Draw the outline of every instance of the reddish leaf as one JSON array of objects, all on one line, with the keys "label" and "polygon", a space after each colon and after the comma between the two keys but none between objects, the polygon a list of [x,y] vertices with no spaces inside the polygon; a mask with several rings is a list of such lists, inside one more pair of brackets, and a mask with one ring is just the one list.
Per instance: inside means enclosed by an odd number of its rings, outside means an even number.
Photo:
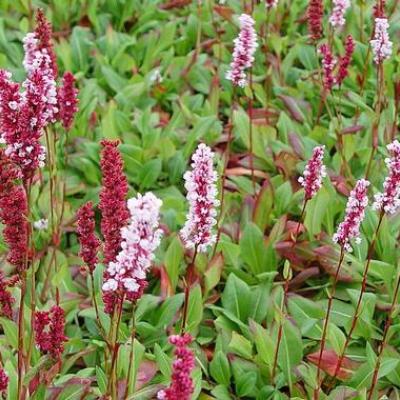
[{"label": "reddish leaf", "polygon": [[[325,272],[332,276],[335,276],[337,267],[338,267],[339,255],[337,251],[332,247],[328,245],[324,245],[314,249],[314,251],[320,264],[324,268]],[[353,280],[352,276],[346,271],[347,267],[344,261],[339,273],[338,280],[345,282],[352,282]]]},{"label": "reddish leaf", "polygon": [[232,17],[234,13],[234,11],[229,7],[225,6],[215,5],[214,7],[214,11],[220,15],[223,18],[229,21],[232,21]]},{"label": "reddish leaf", "polygon": [[[322,354],[321,361],[320,365],[322,370],[332,377],[335,373],[335,371],[339,360],[339,356],[331,349],[325,349]],[[359,365],[359,363],[345,356],[343,359],[341,367],[337,375],[338,378],[344,380],[349,378]],[[309,361],[316,365],[318,365],[320,350],[308,355],[307,357]]]}]

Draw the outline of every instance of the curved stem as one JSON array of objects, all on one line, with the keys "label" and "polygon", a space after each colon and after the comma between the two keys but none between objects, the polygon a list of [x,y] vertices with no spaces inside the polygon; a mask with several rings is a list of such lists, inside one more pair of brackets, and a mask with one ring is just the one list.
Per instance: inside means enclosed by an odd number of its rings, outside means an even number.
[{"label": "curved stem", "polygon": [[328,306],[324,322],[322,335],[319,355],[317,369],[317,385],[314,390],[313,399],[318,400],[319,398],[319,394],[322,382],[321,381],[321,364],[323,353],[325,348],[327,332],[329,321],[331,311],[333,303],[333,299],[335,294],[340,270],[344,259],[345,252],[343,246],[341,246],[340,256],[337,269],[334,278],[333,286],[328,298]]},{"label": "curved stem", "polygon": [[[129,387],[131,383],[131,377],[133,365],[134,357],[134,350],[135,330],[135,304],[133,304],[132,315],[132,324],[131,343],[130,354],[128,371],[126,388],[125,389],[124,400],[127,400],[130,393],[130,389]],[[135,382],[133,382],[134,386]]]},{"label": "curved stem", "polygon": [[345,356],[345,353],[349,344],[357,324],[360,314],[363,296],[366,290],[367,279],[369,268],[371,261],[373,253],[375,249],[376,242],[384,215],[384,211],[381,211],[378,224],[374,234],[373,240],[371,242],[368,251],[367,261],[364,270],[363,274],[361,290],[356,307],[350,330],[348,334],[337,364],[335,370],[334,374],[332,378],[335,379],[340,369]]},{"label": "curved stem", "polygon": [[[182,319],[181,332],[182,336],[184,332],[186,328],[186,327],[188,312],[189,301],[190,293],[190,287],[191,283],[184,280],[185,290],[184,305]],[[193,266],[194,266],[196,258],[198,253],[198,249],[196,245],[191,263],[188,267]]]},{"label": "curved stem", "polygon": [[116,305],[111,328],[112,330],[112,359],[111,364],[108,384],[107,393],[110,394],[112,399],[115,400],[117,399],[117,383],[116,370],[118,355],[119,348],[118,339],[119,327],[121,319],[123,307],[124,295],[122,295],[120,300],[117,305]]},{"label": "curved stem", "polygon": [[[283,298],[282,300],[280,309],[282,318],[279,323],[277,339],[277,343],[275,349],[273,366],[271,375],[271,379],[274,384],[277,365],[279,351],[282,338],[283,330],[283,319],[285,318],[284,311],[284,306],[285,306],[289,290],[290,278],[290,273],[285,278]],[[301,221],[303,220],[308,199],[305,199],[302,209],[300,219],[297,226],[295,237],[293,244],[293,248],[296,243],[299,230],[301,225]]]},{"label": "curved stem", "polygon": [[217,225],[217,236],[212,255],[212,258],[216,254],[216,250],[220,239],[222,226],[222,218],[224,213],[225,199],[226,172],[230,157],[230,145],[232,140],[233,126],[233,116],[235,104],[236,93],[235,86],[233,86],[232,101],[231,110],[229,119],[228,124],[228,136],[226,146],[224,152],[224,165],[222,175],[221,189],[220,206],[220,211],[218,216]]},{"label": "curved stem", "polygon": [[400,275],[397,279],[396,287],[394,293],[392,303],[386,320],[384,329],[383,336],[379,349],[378,355],[375,366],[371,386],[368,392],[367,400],[371,400],[376,386],[378,382],[378,375],[382,360],[383,352],[387,344],[388,340],[388,335],[389,329],[391,325],[393,317],[393,313],[397,303],[397,299],[400,286]]},{"label": "curved stem", "polygon": [[18,400],[24,399],[23,392],[23,386],[24,364],[24,305],[26,293],[26,277],[25,272],[22,274],[21,292],[18,319],[18,381],[17,396]]}]

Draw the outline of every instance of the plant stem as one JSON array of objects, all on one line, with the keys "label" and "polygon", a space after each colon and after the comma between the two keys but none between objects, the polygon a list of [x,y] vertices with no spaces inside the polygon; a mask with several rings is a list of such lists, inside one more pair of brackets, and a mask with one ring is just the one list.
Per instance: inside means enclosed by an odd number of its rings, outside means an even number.
[{"label": "plant stem", "polygon": [[18,400],[23,400],[22,391],[23,387],[22,386],[23,382],[24,370],[24,304],[26,292],[26,272],[23,270],[21,280],[21,293],[19,309],[18,320],[18,381],[17,396]]},{"label": "plant stem", "polygon": [[321,381],[321,364],[324,348],[325,350],[326,338],[330,315],[333,303],[333,299],[335,294],[340,270],[344,259],[345,251],[343,246],[341,246],[340,255],[338,264],[334,278],[334,280],[331,292],[328,297],[328,305],[323,327],[323,331],[322,333],[320,349],[317,368],[317,385],[314,390],[313,399],[315,400],[319,400],[319,394],[322,382]]},{"label": "plant stem", "polygon": [[398,276],[396,286],[394,293],[392,302],[385,324],[382,341],[379,348],[378,355],[375,366],[371,386],[368,392],[367,400],[371,400],[376,386],[378,381],[378,375],[381,364],[383,353],[388,341],[388,335],[389,329],[391,325],[393,317],[393,313],[397,303],[397,299],[400,286],[400,276]]},{"label": "plant stem", "polygon": [[222,226],[222,218],[224,213],[225,199],[226,172],[230,157],[230,145],[232,140],[233,124],[233,116],[234,112],[235,102],[236,93],[235,86],[233,86],[232,101],[231,110],[229,119],[228,124],[228,136],[226,146],[224,152],[224,165],[222,175],[221,189],[220,206],[220,211],[218,216],[217,225],[217,236],[212,255],[212,257],[215,256],[217,247],[220,239]]},{"label": "plant stem", "polygon": [[253,85],[252,68],[250,68],[249,73],[249,86],[250,92],[248,109],[249,125],[249,141],[250,163],[251,177],[252,181],[253,195],[257,194],[256,193],[256,184],[254,170],[254,165],[253,142],[253,126],[252,122],[253,116]]},{"label": "plant stem", "polygon": [[375,231],[374,236],[369,246],[368,251],[367,261],[363,273],[361,290],[356,307],[350,330],[348,334],[343,348],[338,361],[333,377],[335,379],[341,367],[342,363],[344,359],[346,350],[349,344],[357,324],[360,314],[363,296],[366,290],[368,272],[372,257],[373,253],[375,249],[376,242],[384,215],[384,211],[381,211],[377,227]]},{"label": "plant stem", "polygon": [[[187,282],[186,280],[184,281],[185,289],[184,305],[182,319],[181,332],[182,336],[185,331],[186,327],[188,310],[189,303],[190,289],[191,282]],[[197,244],[194,250],[194,254],[191,263],[188,267],[193,266],[194,266],[198,251]]]},{"label": "plant stem", "polygon": [[[135,330],[135,304],[133,304],[132,313],[132,325],[131,342],[130,355],[128,371],[126,388],[125,389],[124,400],[127,400],[130,393],[130,389],[129,387],[131,383],[130,379],[132,371],[134,358],[134,350]],[[135,385],[135,381],[131,384]]]},{"label": "plant stem", "polygon": [[[282,320],[285,318],[284,311],[284,306],[286,302],[289,290],[290,278],[290,274],[287,274],[286,278],[285,276],[284,291],[283,296],[280,308],[280,313],[283,318],[280,320],[278,329],[277,342],[275,349],[273,366],[271,376],[271,381],[274,383],[277,365],[280,346],[282,338],[283,330],[283,324]],[[295,238],[293,245],[293,247],[296,243],[297,238],[300,226],[303,219],[306,207],[307,201],[309,200],[305,199],[302,209],[300,219],[298,223],[296,231]]]},{"label": "plant stem", "polygon": [[124,295],[122,295],[120,299],[115,308],[113,316],[112,325],[110,329],[112,330],[111,338],[112,342],[111,344],[112,348],[112,358],[110,370],[109,377],[107,392],[113,400],[117,400],[117,383],[116,370],[118,355],[119,348],[118,341],[118,337],[119,327],[121,319],[123,307]]},{"label": "plant stem", "polygon": [[107,344],[108,345],[109,345],[106,334],[100,320],[99,311],[95,290],[94,279],[93,271],[90,271],[90,278],[92,294],[93,303],[95,310],[96,316],[96,320],[101,333]]}]

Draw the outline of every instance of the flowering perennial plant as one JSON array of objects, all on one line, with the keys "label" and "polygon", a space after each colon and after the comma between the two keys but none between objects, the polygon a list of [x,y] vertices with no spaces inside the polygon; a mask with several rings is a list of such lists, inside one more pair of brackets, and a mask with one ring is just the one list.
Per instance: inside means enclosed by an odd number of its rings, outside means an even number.
[{"label": "flowering perennial plant", "polygon": [[8,261],[15,266],[18,271],[24,270],[27,266],[28,254],[28,222],[27,224],[28,208],[27,199],[25,190],[23,186],[16,181],[21,178],[20,170],[13,164],[5,154],[4,150],[0,149],[0,220],[4,225],[3,234],[5,241],[8,246]]},{"label": "flowering perennial plant", "polygon": [[329,17],[329,21],[333,27],[337,28],[345,25],[345,14],[347,10],[350,6],[350,0],[333,0],[333,10],[331,16]]},{"label": "flowering perennial plant", "polygon": [[298,179],[299,182],[303,187],[305,191],[305,199],[309,200],[315,196],[315,195],[321,187],[322,183],[322,179],[326,176],[326,169],[323,163],[324,154],[325,146],[318,146],[313,149],[312,156],[308,162],[303,173],[303,176]]},{"label": "flowering perennial plant", "polygon": [[400,206],[400,144],[397,139],[387,146],[390,154],[390,158],[386,158],[385,161],[389,171],[389,173],[384,182],[383,187],[383,193],[378,193],[374,196],[375,200],[372,207],[377,210],[382,210],[388,214],[394,214]]},{"label": "flowering perennial plant", "polygon": [[388,32],[389,24],[387,18],[383,17],[377,17],[375,20],[375,27],[374,38],[370,42],[374,56],[374,60],[376,64],[380,64],[386,59],[390,57],[392,53],[392,48],[393,44],[390,40]]},{"label": "flowering perennial plant", "polygon": [[187,347],[193,340],[191,336],[186,332],[183,336],[174,335],[169,338],[170,343],[176,347],[174,354],[175,354],[175,359],[172,366],[172,374],[170,387],[164,390],[158,391],[158,400],[190,400],[194,389],[193,381],[191,377],[191,373],[195,366],[195,360],[193,352]]},{"label": "flowering perennial plant", "polygon": [[101,244],[95,233],[95,224],[93,206],[92,202],[88,202],[81,207],[78,211],[77,216],[77,232],[80,244],[80,256],[87,266],[91,272],[93,272],[98,261],[98,251]]},{"label": "flowering perennial plant", "polygon": [[368,180],[362,179],[357,182],[348,199],[346,208],[344,221],[340,223],[336,233],[333,237],[333,241],[337,243],[349,252],[352,251],[351,240],[355,239],[355,243],[359,244],[361,242],[360,233],[360,226],[365,214],[365,209],[368,204],[368,199],[367,195],[368,187],[370,184]]},{"label": "flowering perennial plant", "polygon": [[124,294],[128,300],[134,301],[141,296],[146,286],[146,274],[154,258],[154,253],[160,243],[162,232],[159,228],[159,214],[162,203],[163,202],[151,193],[147,193],[143,196],[139,194],[136,198],[129,199],[128,204],[128,208],[131,214],[129,224],[121,230],[122,240],[120,253],[116,256],[116,261],[111,261],[107,268],[107,277],[104,281],[103,286],[103,291],[108,292],[116,292]]},{"label": "flowering perennial plant", "polygon": [[324,9],[323,8],[323,4],[322,0],[310,0],[308,6],[307,15],[308,27],[310,35],[313,40],[317,40],[321,37],[323,29],[322,28],[322,22]]},{"label": "flowering perennial plant", "polygon": [[15,301],[14,297],[10,293],[7,288],[8,285],[3,273],[1,271],[0,274],[0,316],[6,317],[7,318],[12,319],[13,313],[12,311],[12,307]]},{"label": "flowering perennial plant", "polygon": [[[6,154],[17,164],[21,167],[25,179],[31,178],[38,167],[43,167],[46,156],[46,149],[40,142],[44,129],[50,123],[54,123],[61,117],[64,124],[70,124],[76,111],[76,91],[73,87],[73,80],[67,79],[60,91],[60,99],[58,98],[56,82],[57,76],[57,69],[55,57],[51,41],[51,26],[40,10],[37,19],[37,26],[35,31],[27,34],[23,40],[25,53],[23,63],[26,74],[26,78],[22,85],[12,82],[12,74],[4,70],[0,70],[0,127],[3,139],[7,145]],[[62,112],[59,114],[59,101],[62,101]]]},{"label": "flowering perennial plant", "polygon": [[233,85],[243,87],[247,85],[247,79],[245,71],[246,69],[251,68],[254,61],[254,54],[258,46],[256,32],[254,28],[255,23],[252,17],[246,14],[242,14],[239,18],[240,26],[240,32],[238,37],[234,41],[234,47],[233,58],[226,76],[228,80],[232,81]]},{"label": "flowering perennial plant", "polygon": [[64,315],[64,311],[59,305],[55,305],[48,311],[37,311],[35,314],[34,325],[36,345],[43,354],[49,354],[53,359],[59,360],[64,350],[64,344],[67,338],[64,334],[64,328],[65,322]]},{"label": "flowering perennial plant", "polygon": [[344,56],[339,58],[338,69],[335,81],[337,85],[341,85],[346,77],[348,76],[348,69],[351,62],[355,47],[354,39],[353,39],[351,35],[346,36],[345,45],[345,52]]},{"label": "flowering perennial plant", "polygon": [[62,81],[62,85],[58,91],[58,98],[59,116],[63,126],[66,130],[70,129],[73,123],[74,117],[78,110],[78,98],[77,100],[78,91],[75,87],[75,79],[72,73],[67,71],[64,75]]},{"label": "flowering perennial plant", "polygon": [[212,231],[216,223],[216,218],[217,213],[216,209],[219,205],[219,201],[216,197],[217,193],[216,183],[217,179],[217,174],[213,167],[213,153],[209,147],[202,143],[198,147],[192,158],[191,171],[187,171],[184,176],[187,193],[186,197],[189,203],[189,211],[186,222],[180,233],[183,240],[187,248],[196,248],[200,252],[206,252],[208,247],[212,245],[216,240],[216,236]]}]

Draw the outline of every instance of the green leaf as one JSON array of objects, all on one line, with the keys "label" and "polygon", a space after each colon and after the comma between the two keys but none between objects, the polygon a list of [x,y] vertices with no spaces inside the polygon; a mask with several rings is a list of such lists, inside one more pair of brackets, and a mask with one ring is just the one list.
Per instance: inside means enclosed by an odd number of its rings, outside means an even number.
[{"label": "green leaf", "polygon": [[267,272],[266,265],[264,238],[262,233],[258,227],[253,223],[248,223],[245,228],[242,236],[240,240],[241,257],[250,268],[251,272],[256,275],[265,272]]},{"label": "green leaf", "polygon": [[229,347],[230,350],[236,354],[241,356],[247,359],[251,359],[252,357],[252,345],[250,341],[248,340],[243,336],[234,331],[233,333],[232,331],[232,337],[228,347]]},{"label": "green leaf", "polygon": [[161,172],[162,167],[162,163],[160,159],[151,160],[144,164],[139,173],[138,177],[141,189],[147,189],[151,187],[155,183],[159,176]]},{"label": "green leaf", "polygon": [[249,286],[234,274],[230,274],[226,283],[224,291],[221,298],[224,309],[231,312],[235,316],[244,322],[247,322],[248,316],[250,312],[251,296],[250,290]]},{"label": "green leaf", "polygon": [[183,259],[183,250],[182,246],[181,241],[176,235],[172,240],[165,254],[165,267],[171,284],[172,290],[173,288],[174,292],[178,282],[180,265]]},{"label": "green leaf", "polygon": [[209,365],[210,369],[211,376],[214,378],[217,383],[227,386],[230,384],[231,374],[229,362],[227,356],[221,351],[215,352],[212,360]]},{"label": "green leaf", "polygon": [[302,361],[303,355],[303,344],[301,338],[300,332],[293,324],[290,320],[285,319],[283,322],[283,329],[281,342],[278,354],[278,364],[285,376],[291,390],[293,386],[294,372],[294,367],[298,365]]}]

